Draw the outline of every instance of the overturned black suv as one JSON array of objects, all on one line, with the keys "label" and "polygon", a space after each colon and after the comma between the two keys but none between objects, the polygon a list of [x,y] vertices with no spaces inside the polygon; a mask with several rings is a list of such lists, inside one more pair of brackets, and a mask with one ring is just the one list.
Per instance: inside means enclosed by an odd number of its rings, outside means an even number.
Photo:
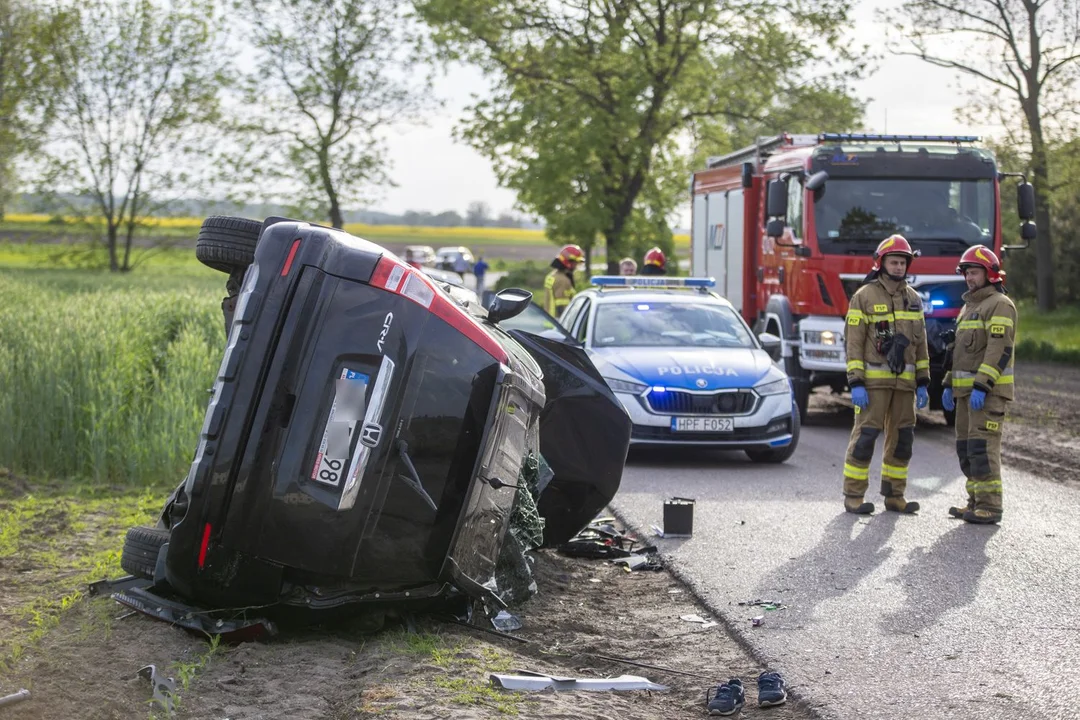
[{"label": "overturned black suv", "polygon": [[529,293],[510,289],[498,294],[487,309],[411,267],[381,247],[338,230],[276,217],[259,222],[215,216],[204,221],[196,251],[201,261],[231,275],[224,304],[228,339],[189,474],[167,501],[156,527],[130,529],[121,562],[127,572],[152,582],[125,600],[143,610],[158,598],[178,598],[208,606],[282,605],[319,609],[358,603],[392,603],[458,594],[502,603],[494,574],[524,461],[539,454],[554,473],[537,491],[545,546],[566,542],[612,499],[619,484],[630,437],[630,420],[580,347],[497,325],[529,305]]}]

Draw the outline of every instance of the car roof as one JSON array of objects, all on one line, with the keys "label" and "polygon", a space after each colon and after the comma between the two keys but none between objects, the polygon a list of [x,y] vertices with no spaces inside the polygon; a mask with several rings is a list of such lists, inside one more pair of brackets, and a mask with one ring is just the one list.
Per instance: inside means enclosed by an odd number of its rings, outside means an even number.
[{"label": "car roof", "polygon": [[662,300],[668,302],[691,304],[701,304],[720,305],[734,310],[732,303],[726,299],[712,292],[701,292],[696,290],[674,289],[608,289],[590,288],[577,294],[592,297],[597,304],[605,304],[638,302]]}]

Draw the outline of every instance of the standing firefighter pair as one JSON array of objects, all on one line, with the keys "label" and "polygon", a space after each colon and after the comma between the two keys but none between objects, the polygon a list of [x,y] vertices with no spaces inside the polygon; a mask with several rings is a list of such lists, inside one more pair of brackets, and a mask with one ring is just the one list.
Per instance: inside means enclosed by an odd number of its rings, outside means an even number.
[{"label": "standing firefighter pair", "polygon": [[[904,497],[913,449],[916,409],[928,405],[929,361],[921,298],[905,279],[916,254],[905,238],[895,234],[882,242],[873,255],[875,263],[864,285],[851,297],[846,331],[847,375],[856,415],[844,465],[845,510],[859,514],[872,514],[875,505],[863,499],[869,485],[869,468],[879,434],[885,436],[880,488],[886,510],[914,514],[920,506]],[[968,287],[954,345],[950,349],[952,368],[944,379],[943,407],[956,411],[957,452],[967,483],[967,506],[949,508],[950,515],[975,523],[997,523],[1001,517],[1000,440],[1007,402],[1013,399],[1013,343],[1016,321],[1016,309],[1005,293],[998,258],[985,246],[975,246],[964,252],[956,271],[964,276]]]}]

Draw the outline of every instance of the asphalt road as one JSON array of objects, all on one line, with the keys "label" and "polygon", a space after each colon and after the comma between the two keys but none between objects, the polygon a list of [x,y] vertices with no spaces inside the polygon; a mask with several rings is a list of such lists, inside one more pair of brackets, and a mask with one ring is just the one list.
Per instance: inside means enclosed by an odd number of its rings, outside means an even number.
[{"label": "asphalt road", "polygon": [[[948,517],[947,508],[965,497],[949,428],[919,425],[907,496],[923,505],[917,517],[882,511],[874,477],[880,462],[880,442],[871,473],[871,499],[879,508],[872,517],[849,515],[842,508],[841,469],[852,416],[847,410],[811,417],[794,456],[784,465],[754,465],[741,454],[686,451],[632,452],[613,508],[625,522],[657,544],[673,566],[761,660],[783,673],[794,690],[825,718],[1074,718],[1080,715],[1080,611],[1080,496],[1077,489],[1008,466],[1004,472],[1005,514],[1001,526],[974,526]],[[662,525],[663,499],[674,496],[696,498],[692,539],[655,539],[648,528]],[[782,603],[784,609],[769,611],[740,603],[759,601]],[[764,625],[752,628],[751,616],[765,615]]]}]

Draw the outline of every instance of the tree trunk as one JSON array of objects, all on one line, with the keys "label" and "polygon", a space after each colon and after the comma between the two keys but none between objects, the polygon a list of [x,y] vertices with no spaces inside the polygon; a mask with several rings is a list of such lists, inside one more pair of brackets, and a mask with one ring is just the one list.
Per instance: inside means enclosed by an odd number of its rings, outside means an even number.
[{"label": "tree trunk", "polygon": [[1053,251],[1051,230],[1050,189],[1048,174],[1048,158],[1039,114],[1037,107],[1028,111],[1028,123],[1031,134],[1032,166],[1036,204],[1036,225],[1038,233],[1036,241],[1036,293],[1038,308],[1044,312],[1053,310],[1056,304],[1055,300]]},{"label": "tree trunk", "polygon": [[109,256],[109,267],[111,272],[118,272],[120,269],[117,252],[118,234],[118,228],[116,224],[108,220],[107,227],[107,237],[106,239]]},{"label": "tree trunk", "polygon": [[131,269],[130,262],[130,258],[133,241],[134,227],[129,225],[125,234],[125,245],[123,261],[120,270],[125,273]]}]

